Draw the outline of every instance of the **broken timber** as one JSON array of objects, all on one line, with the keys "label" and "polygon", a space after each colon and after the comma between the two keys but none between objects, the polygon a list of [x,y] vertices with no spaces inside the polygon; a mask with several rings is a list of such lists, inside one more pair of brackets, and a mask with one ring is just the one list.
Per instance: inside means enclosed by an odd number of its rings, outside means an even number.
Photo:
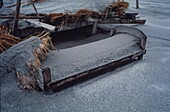
[{"label": "broken timber", "polygon": [[38,12],[35,6],[33,1],[31,0],[30,1],[35,11],[37,16],[39,16]]}]

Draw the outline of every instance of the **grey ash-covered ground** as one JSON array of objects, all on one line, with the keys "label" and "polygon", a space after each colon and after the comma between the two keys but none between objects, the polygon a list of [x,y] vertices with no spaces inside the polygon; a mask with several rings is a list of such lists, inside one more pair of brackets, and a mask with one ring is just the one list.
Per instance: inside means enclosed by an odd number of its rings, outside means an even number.
[{"label": "grey ash-covered ground", "polygon": [[140,9],[134,9],[134,0],[128,0],[131,4],[129,11],[134,12],[139,12],[142,18],[146,18],[147,22],[145,25],[136,25],[132,26],[141,30],[148,36],[147,49],[147,53],[144,57],[144,59],[120,68],[115,71],[105,74],[97,78],[87,81],[65,90],[51,95],[47,95],[43,93],[23,91],[18,88],[16,84],[15,76],[8,74],[1,76],[1,112],[63,112],[137,112],[168,112],[170,109],[170,19],[169,21],[170,13],[170,0],[140,0]]}]

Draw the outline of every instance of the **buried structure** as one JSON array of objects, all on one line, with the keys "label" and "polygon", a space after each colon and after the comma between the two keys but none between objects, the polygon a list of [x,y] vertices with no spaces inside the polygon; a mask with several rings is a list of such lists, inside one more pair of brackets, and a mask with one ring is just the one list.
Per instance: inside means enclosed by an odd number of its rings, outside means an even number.
[{"label": "buried structure", "polygon": [[[42,91],[52,91],[56,92],[86,80],[93,78],[111,70],[113,70],[119,67],[136,60],[140,60],[146,52],[145,48],[146,44],[147,38],[144,33],[137,29],[131,27],[125,26],[110,27],[108,24],[126,23],[127,24],[144,24],[146,20],[137,20],[136,13],[125,13],[124,10],[128,7],[128,3],[121,2],[117,3],[114,3],[105,8],[105,10],[102,14],[91,10],[81,9],[75,14],[67,13],[37,14],[38,16],[34,14],[23,15],[25,16],[20,15],[18,18],[19,19],[24,19],[23,26],[21,20],[19,22],[18,28],[16,29],[15,36],[10,34],[10,30],[7,26],[12,26],[11,22],[6,26],[1,25],[0,40],[0,78],[4,75],[12,74],[16,74],[16,79],[18,86],[22,89]],[[0,15],[0,18],[8,19],[12,19],[15,17],[12,15]],[[34,19],[41,19],[41,21],[37,21]]]},{"label": "buried structure", "polygon": [[[68,40],[70,41],[62,40],[58,43],[53,40],[54,44],[59,44],[58,47],[61,45],[61,50],[56,50],[49,52],[47,59],[42,66],[43,71],[42,74],[44,78],[44,90],[47,91],[52,90],[56,92],[75,84],[97,76],[103,74],[108,71],[109,71],[133,61],[141,59],[146,52],[145,48],[146,44],[146,36],[140,31],[134,28],[129,27],[125,26],[119,26],[112,29],[106,28],[101,27],[96,29],[96,34],[83,36],[81,40],[76,39],[77,34],[73,40]],[[64,41],[66,41],[65,44],[63,46]],[[75,30],[70,32],[74,32]],[[80,30],[81,34],[84,34],[81,32]],[[71,36],[74,37],[74,35]],[[66,47],[69,46],[69,48]],[[79,38],[80,39],[80,35]]]},{"label": "buried structure", "polygon": [[[58,32],[51,33],[52,41],[48,34],[42,34],[37,37],[32,37],[15,45],[6,51],[0,54],[0,60],[1,64],[0,69],[2,75],[7,74],[11,72],[15,72],[17,78],[18,86],[24,89],[43,91],[52,91],[56,92],[73,85],[86,80],[97,76],[133,61],[141,59],[146,52],[145,48],[146,44],[146,36],[142,32],[137,29],[125,26],[118,26],[114,28],[109,28],[101,26],[96,26],[94,34],[94,25],[70,30]],[[54,50],[49,50],[53,47],[52,42],[58,49]]]}]

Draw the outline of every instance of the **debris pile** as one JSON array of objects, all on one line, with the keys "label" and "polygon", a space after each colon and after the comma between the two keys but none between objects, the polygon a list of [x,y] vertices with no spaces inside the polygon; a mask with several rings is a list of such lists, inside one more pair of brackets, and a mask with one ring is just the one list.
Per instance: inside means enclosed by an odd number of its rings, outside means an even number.
[{"label": "debris pile", "polygon": [[0,69],[0,73],[1,75],[6,74],[11,72],[15,72],[17,77],[17,82],[18,86],[22,89],[32,90],[36,90],[40,91],[42,90],[40,86],[42,84],[40,70],[41,64],[46,58],[47,54],[52,46],[53,46],[51,42],[51,38],[49,37],[49,33],[47,33],[43,32],[43,33],[35,37],[31,37],[26,40],[23,41],[12,47],[8,50],[0,55],[0,60],[1,64]]},{"label": "debris pile", "polygon": [[20,42],[21,40],[18,38],[14,36],[9,34],[10,33],[8,27],[4,25],[1,25],[0,28],[0,53],[1,53],[8,49],[14,45]]},{"label": "debris pile", "polygon": [[112,3],[111,6],[112,10],[116,12],[115,13],[118,15],[120,15],[124,14],[124,11],[129,7],[129,3],[125,2],[115,2],[117,3]]},{"label": "debris pile", "polygon": [[[33,6],[36,13],[26,14],[27,15],[20,14],[20,11],[16,12],[19,16],[14,18],[14,14],[0,14],[0,19],[13,19],[16,23],[16,28],[14,23],[9,21],[9,25],[0,25],[0,76],[6,74],[15,73],[17,78],[17,84],[21,89],[34,90],[40,91],[44,89],[44,85],[43,74],[41,68],[42,63],[46,60],[48,52],[52,49],[55,49],[51,41],[50,34],[52,37],[52,30],[54,33],[59,32],[57,36],[58,40],[61,37],[63,40],[68,37],[73,36],[74,32],[77,32],[79,28],[86,34],[84,35],[92,35],[96,34],[97,30],[98,23],[102,24],[113,23],[137,23],[142,24],[147,20],[136,20],[136,13],[125,13],[125,11],[128,7],[130,3],[124,2],[112,2],[109,6],[105,8],[104,12],[99,13],[99,12],[94,11],[86,9],[81,9],[74,13],[64,12],[66,13],[58,13],[44,14],[38,13],[35,7],[34,2],[41,2],[46,0],[29,0]],[[25,19],[23,23],[18,23],[19,19]],[[9,33],[11,32],[10,28],[12,29],[13,35],[15,31],[15,37]],[[64,36],[62,33],[62,30],[66,32]],[[111,36],[115,30],[111,30]],[[17,6],[19,9],[19,3],[12,6],[18,5]],[[29,19],[39,19],[39,21],[33,20]],[[87,32],[83,30],[87,28]],[[10,27],[14,24],[13,28]],[[106,30],[102,32],[107,32]],[[15,28],[17,30],[13,30]]]},{"label": "debris pile", "polygon": [[53,13],[46,16],[47,19],[50,20],[51,23],[55,25],[63,25],[69,23],[77,23],[79,21],[87,21],[88,17],[97,18],[101,17],[100,16],[100,14],[98,12],[90,10],[84,9],[80,9],[79,11],[74,14],[64,13]]},{"label": "debris pile", "polygon": [[39,35],[38,34],[38,39],[40,39],[41,43],[40,42],[36,49],[35,48],[31,54],[33,55],[33,59],[32,59],[27,62],[26,63],[26,67],[28,70],[28,72],[26,73],[21,72],[23,71],[16,71],[17,78],[18,80],[18,84],[21,89],[36,90],[41,91],[42,89],[43,88],[39,86],[43,83],[41,80],[42,77],[40,75],[40,70],[41,64],[46,58],[47,54],[50,50],[50,46],[51,47],[53,46],[51,42],[51,38],[49,37],[49,33],[43,34],[43,33]]}]

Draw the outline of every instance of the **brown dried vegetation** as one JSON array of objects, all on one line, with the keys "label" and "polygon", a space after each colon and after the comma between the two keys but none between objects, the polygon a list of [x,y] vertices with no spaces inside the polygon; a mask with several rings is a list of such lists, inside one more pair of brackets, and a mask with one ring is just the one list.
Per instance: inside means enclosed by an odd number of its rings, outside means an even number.
[{"label": "brown dried vegetation", "polygon": [[14,36],[9,34],[9,30],[7,26],[1,25],[0,28],[0,53],[1,53],[14,45],[20,42],[21,40],[18,38]]},{"label": "brown dried vegetation", "polygon": [[125,13],[125,10],[129,7],[129,3],[127,2],[119,1],[121,2],[114,2],[105,8],[104,15],[105,16],[101,18],[104,19],[102,18],[106,19],[109,13],[114,12],[115,12],[116,15],[121,16]]},{"label": "brown dried vegetation", "polygon": [[42,90],[39,85],[38,82],[42,83],[39,76],[40,76],[39,72],[42,62],[46,59],[47,55],[47,54],[50,50],[51,47],[53,47],[53,45],[51,41],[51,38],[49,36],[49,32],[45,33],[47,32],[42,32],[42,33],[36,36],[36,37],[41,39],[42,43],[40,44],[39,45],[35,50],[34,48],[33,54],[35,57],[35,59],[30,62],[26,62],[26,68],[30,69],[29,70],[29,72],[28,72],[24,74],[23,74],[20,72],[16,71],[16,75],[18,80],[17,81],[18,86],[22,89],[31,90],[35,90],[40,91]]},{"label": "brown dried vegetation", "polygon": [[100,14],[97,12],[90,10],[84,9],[80,9],[79,11],[74,14],[70,13],[71,14],[67,13],[54,13],[47,15],[46,19],[47,18],[49,19],[51,23],[57,22],[59,25],[63,25],[69,23],[75,23],[79,21],[86,21],[88,17],[92,17],[99,18]]}]

